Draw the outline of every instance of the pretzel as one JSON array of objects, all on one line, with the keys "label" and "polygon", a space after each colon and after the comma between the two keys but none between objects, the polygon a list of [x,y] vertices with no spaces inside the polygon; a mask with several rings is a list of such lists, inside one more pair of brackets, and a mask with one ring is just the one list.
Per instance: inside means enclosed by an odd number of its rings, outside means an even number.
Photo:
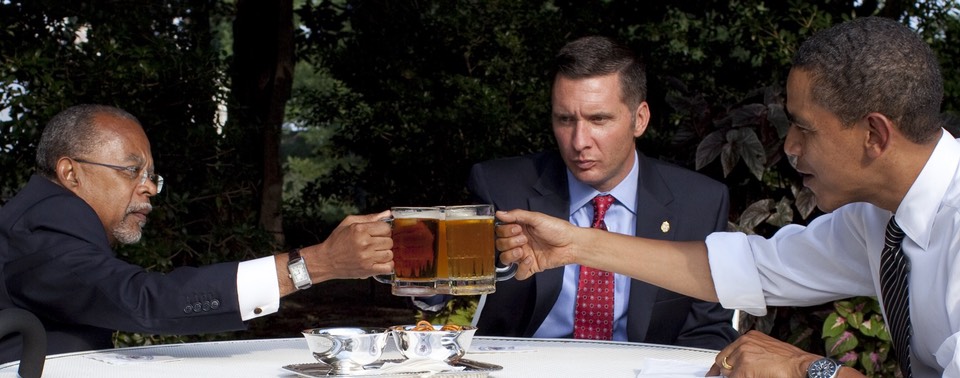
[{"label": "pretzel", "polygon": [[433,331],[434,329],[433,325],[429,322],[425,320],[420,320],[415,326],[412,330],[415,331]]},{"label": "pretzel", "polygon": [[441,331],[461,331],[462,327],[458,325],[454,324],[445,324],[441,329]]},{"label": "pretzel", "polygon": [[[420,320],[410,331],[434,331],[435,327],[428,321],[424,320]],[[445,324],[439,331],[462,331],[462,326],[454,324]]]}]

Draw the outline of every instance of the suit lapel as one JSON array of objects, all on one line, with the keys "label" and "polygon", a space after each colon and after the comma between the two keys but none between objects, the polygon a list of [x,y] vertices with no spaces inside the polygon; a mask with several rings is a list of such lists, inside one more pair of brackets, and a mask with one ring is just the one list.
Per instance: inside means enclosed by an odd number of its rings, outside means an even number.
[{"label": "suit lapel", "polygon": [[[651,163],[649,158],[639,153],[639,174],[637,196],[637,223],[635,235],[640,237],[665,240],[675,240],[675,232],[673,228],[675,217],[668,207],[673,200],[673,195],[658,171]],[[633,340],[644,340],[650,325],[654,301],[660,288],[641,281],[631,279],[629,299],[627,312],[628,330],[628,339]]]},{"label": "suit lapel", "polygon": [[[549,155],[557,158],[549,161],[534,187],[539,195],[528,198],[528,205],[530,210],[544,213],[565,220],[569,219],[569,206],[570,201],[566,175],[566,169],[558,155]],[[532,336],[537,330],[550,311],[559,296],[562,285],[564,268],[559,267],[546,270],[533,276],[536,289],[536,303],[528,327],[524,333],[527,337]]]}]

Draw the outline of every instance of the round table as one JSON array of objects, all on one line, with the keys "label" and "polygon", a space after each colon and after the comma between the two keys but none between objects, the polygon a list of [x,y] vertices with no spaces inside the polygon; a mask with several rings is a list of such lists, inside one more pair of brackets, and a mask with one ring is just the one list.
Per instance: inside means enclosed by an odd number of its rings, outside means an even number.
[{"label": "round table", "polygon": [[[283,366],[295,364],[316,363],[302,338],[287,338],[172,344],[81,352],[48,356],[45,363],[43,377],[167,377],[180,376],[203,377],[299,377]],[[711,350],[639,343],[583,340],[486,337],[475,337],[470,350],[463,358],[499,365],[504,369],[487,373],[491,378],[524,377],[637,377],[637,369],[646,364],[661,364],[660,369],[676,365],[699,366],[706,370],[713,362],[717,351]],[[0,378],[17,376],[17,362],[0,365]],[[383,359],[401,358],[391,342],[383,355]],[[678,371],[677,376],[694,376]]]}]

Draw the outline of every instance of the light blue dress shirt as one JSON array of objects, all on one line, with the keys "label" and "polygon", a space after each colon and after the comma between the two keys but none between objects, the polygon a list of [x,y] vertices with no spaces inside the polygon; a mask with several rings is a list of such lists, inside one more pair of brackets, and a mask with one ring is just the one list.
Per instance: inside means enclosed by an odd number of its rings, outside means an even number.
[{"label": "light blue dress shirt", "polygon": [[[607,193],[602,193],[578,180],[567,170],[568,185],[570,194],[569,222],[581,227],[591,227],[594,214],[592,200],[596,195],[611,194],[616,200],[607,212],[604,218],[608,231],[634,236],[636,228],[638,171],[638,157],[635,152],[634,163],[628,176],[611,191]],[[580,269],[580,265],[567,265],[564,269],[563,282],[560,294],[552,309],[533,336],[545,338],[557,338],[571,335],[573,331],[574,314]],[[627,341],[627,299],[629,295],[630,278],[615,273],[615,295],[613,340]]]}]

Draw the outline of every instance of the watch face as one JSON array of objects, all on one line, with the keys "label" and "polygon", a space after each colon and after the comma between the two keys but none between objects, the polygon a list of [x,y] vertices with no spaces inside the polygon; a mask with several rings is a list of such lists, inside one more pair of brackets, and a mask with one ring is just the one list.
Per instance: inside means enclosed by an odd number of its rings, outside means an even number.
[{"label": "watch face", "polygon": [[296,287],[300,288],[307,285],[310,285],[311,281],[304,262],[300,260],[289,265],[288,268],[290,276]]},{"label": "watch face", "polygon": [[808,377],[813,378],[830,378],[834,377],[840,367],[838,363],[832,360],[826,358],[822,358],[812,363],[808,369]]}]

